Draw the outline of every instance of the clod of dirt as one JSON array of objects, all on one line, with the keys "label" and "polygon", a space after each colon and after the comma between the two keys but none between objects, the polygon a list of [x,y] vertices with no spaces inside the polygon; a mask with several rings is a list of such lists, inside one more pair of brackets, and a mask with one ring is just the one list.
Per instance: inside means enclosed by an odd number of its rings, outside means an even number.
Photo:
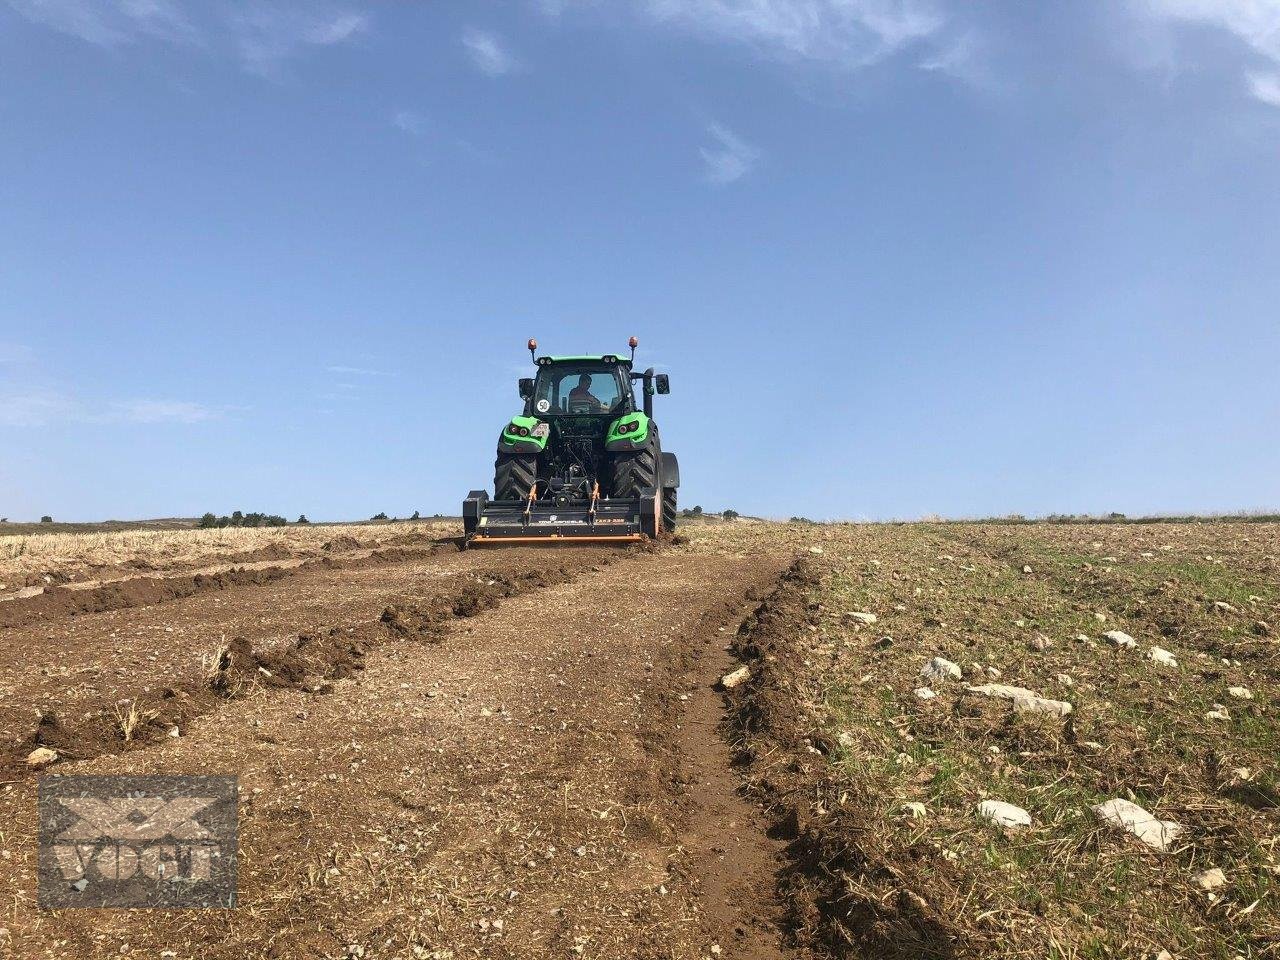
[{"label": "clod of dirt", "polygon": [[1149,847],[1162,852],[1167,851],[1172,843],[1184,832],[1184,827],[1174,822],[1161,820],[1139,805],[1123,798],[1117,798],[1092,806],[1092,811],[1102,820],[1112,826],[1124,830],[1136,837]]},{"label": "clod of dirt", "polygon": [[30,769],[37,770],[43,769],[48,766],[57,761],[59,756],[56,751],[45,747],[38,747],[30,752],[26,758],[26,764]]},{"label": "clod of dirt", "polygon": [[324,543],[321,549],[327,552],[337,552],[354,550],[362,548],[362,542],[349,535],[340,535]]}]

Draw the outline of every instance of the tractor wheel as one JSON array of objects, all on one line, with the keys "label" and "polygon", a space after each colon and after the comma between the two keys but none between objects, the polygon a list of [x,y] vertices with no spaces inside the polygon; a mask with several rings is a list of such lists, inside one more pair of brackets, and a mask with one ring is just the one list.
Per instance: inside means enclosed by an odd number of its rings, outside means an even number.
[{"label": "tractor wheel", "polygon": [[620,498],[630,498],[639,497],[644,489],[658,487],[660,454],[655,443],[651,441],[645,448],[631,452],[615,454],[612,465],[612,496]]},{"label": "tractor wheel", "polygon": [[677,488],[672,487],[663,489],[662,504],[662,525],[664,532],[673,533],[677,525]]},{"label": "tractor wheel", "polygon": [[537,455],[499,453],[495,465],[495,500],[526,500],[537,478]]}]

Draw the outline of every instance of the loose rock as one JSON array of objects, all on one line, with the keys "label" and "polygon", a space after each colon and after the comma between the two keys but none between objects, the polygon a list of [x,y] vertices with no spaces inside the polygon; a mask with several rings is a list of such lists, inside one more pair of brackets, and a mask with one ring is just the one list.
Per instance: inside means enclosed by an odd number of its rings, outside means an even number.
[{"label": "loose rock", "polygon": [[1032,823],[1032,818],[1026,810],[1017,806],[1003,801],[993,800],[983,800],[977,807],[978,814],[985,819],[1001,827],[1011,829],[1030,827]]},{"label": "loose rock", "polygon": [[959,680],[962,676],[962,671],[958,664],[941,657],[934,657],[925,664],[921,671],[921,675],[932,680]]},{"label": "loose rock", "polygon": [[877,618],[875,614],[867,612],[857,611],[851,611],[844,614],[845,617],[866,624],[873,624],[877,622]]},{"label": "loose rock", "polygon": [[1158,646],[1153,646],[1148,653],[1148,659],[1158,664],[1174,668],[1178,667],[1178,662],[1172,653]]},{"label": "loose rock", "polygon": [[1015,710],[1031,712],[1053,713],[1063,717],[1070,714],[1074,707],[1069,703],[1043,697],[1025,688],[995,683],[990,683],[977,686],[966,686],[965,692],[1012,701]]},{"label": "loose rock", "polygon": [[1242,686],[1233,686],[1228,689],[1229,695],[1238,699],[1249,700],[1253,700],[1253,695],[1250,689]]},{"label": "loose rock", "polygon": [[26,763],[29,768],[38,770],[47,767],[58,760],[58,753],[54,750],[44,747],[38,747],[30,752],[26,758]]},{"label": "loose rock", "polygon": [[1096,805],[1091,808],[1098,817],[1108,824],[1131,833],[1149,847],[1161,851],[1167,851],[1169,847],[1184,831],[1183,826],[1171,821],[1162,821],[1139,805],[1123,798],[1115,798]]},{"label": "loose rock", "polygon": [[1226,875],[1220,868],[1210,868],[1195,874],[1191,879],[1196,886],[1207,892],[1216,891],[1226,884]]},{"label": "loose rock", "polygon": [[921,687],[915,689],[913,692],[917,699],[924,701],[930,700],[936,697],[937,695],[935,691],[928,687]]},{"label": "loose rock", "polygon": [[1127,649],[1134,649],[1138,646],[1136,640],[1125,632],[1117,630],[1104,632],[1103,637],[1117,647]]},{"label": "loose rock", "polygon": [[750,675],[750,668],[744,665],[723,676],[720,680],[720,686],[724,689],[732,689],[749,679]]}]

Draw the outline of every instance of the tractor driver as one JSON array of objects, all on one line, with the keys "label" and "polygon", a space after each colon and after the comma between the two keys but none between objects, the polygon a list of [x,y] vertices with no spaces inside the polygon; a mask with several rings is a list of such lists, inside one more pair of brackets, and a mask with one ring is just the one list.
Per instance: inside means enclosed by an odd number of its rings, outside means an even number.
[{"label": "tractor driver", "polygon": [[592,410],[600,410],[603,405],[591,392],[591,375],[584,373],[579,376],[578,386],[569,392],[570,409],[579,404],[584,404]]}]

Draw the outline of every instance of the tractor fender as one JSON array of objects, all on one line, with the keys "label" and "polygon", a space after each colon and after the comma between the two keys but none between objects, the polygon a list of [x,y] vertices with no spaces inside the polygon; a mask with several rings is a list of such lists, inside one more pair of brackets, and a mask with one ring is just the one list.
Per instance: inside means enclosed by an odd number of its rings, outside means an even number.
[{"label": "tractor fender", "polygon": [[661,476],[663,488],[671,489],[678,488],[680,484],[678,460],[674,453],[662,452]]}]

